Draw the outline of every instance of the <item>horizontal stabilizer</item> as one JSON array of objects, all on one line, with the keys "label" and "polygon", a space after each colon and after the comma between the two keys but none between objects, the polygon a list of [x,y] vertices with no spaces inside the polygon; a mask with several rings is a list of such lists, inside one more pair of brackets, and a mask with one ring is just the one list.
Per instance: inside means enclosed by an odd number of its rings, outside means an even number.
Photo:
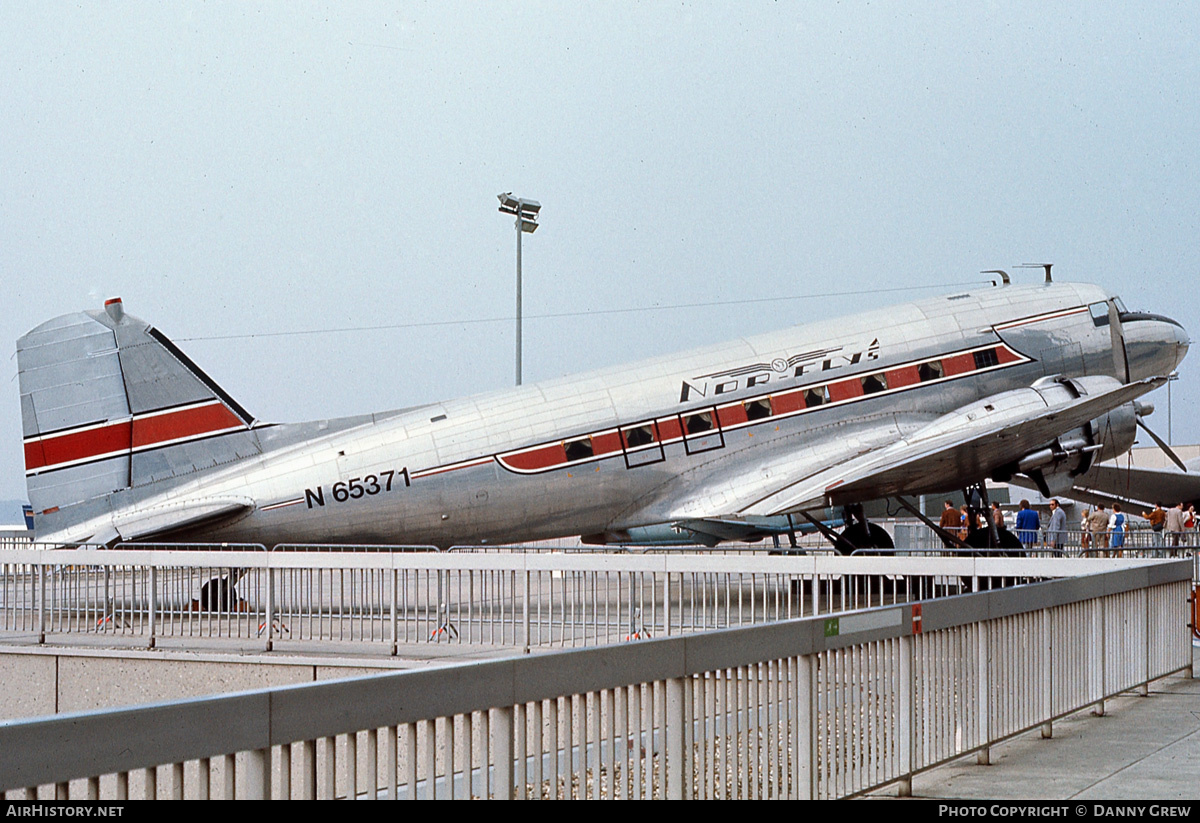
[{"label": "horizontal stabilizer", "polygon": [[182,529],[229,518],[253,509],[255,504],[250,498],[229,497],[191,500],[134,510],[127,514],[122,514],[113,518],[113,524],[121,540],[141,540]]}]

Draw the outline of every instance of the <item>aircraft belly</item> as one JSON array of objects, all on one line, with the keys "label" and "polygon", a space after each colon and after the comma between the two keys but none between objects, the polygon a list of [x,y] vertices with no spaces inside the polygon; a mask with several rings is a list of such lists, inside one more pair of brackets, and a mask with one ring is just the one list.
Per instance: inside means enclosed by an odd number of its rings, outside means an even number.
[{"label": "aircraft belly", "polygon": [[499,478],[494,461],[481,465],[412,480],[412,485],[391,493],[335,502],[328,489],[324,489],[325,505],[305,501],[274,510],[260,510],[241,520],[206,533],[219,540],[262,543],[268,547],[285,542],[373,543],[448,546],[511,541],[518,533],[525,540],[569,536],[581,531],[601,531],[638,486],[652,482],[649,473],[637,484],[623,466],[594,467],[586,473],[564,471],[545,476]]}]

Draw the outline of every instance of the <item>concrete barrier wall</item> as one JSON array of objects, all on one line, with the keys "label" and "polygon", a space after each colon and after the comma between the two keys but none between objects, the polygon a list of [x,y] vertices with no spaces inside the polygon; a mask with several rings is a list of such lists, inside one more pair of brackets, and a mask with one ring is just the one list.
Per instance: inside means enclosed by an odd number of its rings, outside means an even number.
[{"label": "concrete barrier wall", "polygon": [[35,650],[0,650],[0,720],[35,717],[64,713],[158,703],[173,700],[381,673],[399,668],[394,662],[382,661],[376,666],[358,659],[354,665],[301,659],[265,659],[251,655],[205,655],[144,652],[137,650],[71,650],[42,648]]}]

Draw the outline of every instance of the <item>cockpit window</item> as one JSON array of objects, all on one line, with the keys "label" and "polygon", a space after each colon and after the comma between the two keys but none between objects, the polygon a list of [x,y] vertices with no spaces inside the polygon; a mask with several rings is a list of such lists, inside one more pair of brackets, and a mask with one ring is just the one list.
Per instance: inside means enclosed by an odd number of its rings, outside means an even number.
[{"label": "cockpit window", "polygon": [[1099,303],[1094,303],[1089,305],[1089,309],[1093,320],[1094,326],[1099,327],[1109,325],[1108,305],[1105,301]]},{"label": "cockpit window", "polygon": [[1119,313],[1127,313],[1127,309],[1120,297],[1114,297],[1113,299]]}]

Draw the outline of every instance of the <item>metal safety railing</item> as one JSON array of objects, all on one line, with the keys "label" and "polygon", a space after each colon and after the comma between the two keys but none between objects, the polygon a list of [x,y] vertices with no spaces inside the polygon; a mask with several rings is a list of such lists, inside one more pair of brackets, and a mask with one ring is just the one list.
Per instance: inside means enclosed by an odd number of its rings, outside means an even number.
[{"label": "metal safety railing", "polygon": [[270,648],[317,642],[376,644],[396,650],[410,644],[472,644],[523,649],[585,646],[756,624],[1003,587],[1050,577],[1079,575],[1100,567],[1058,559],[981,567],[974,557],[713,556],[706,554],[465,554],[373,549],[369,551],[266,551],[260,546],[163,546],[112,550],[0,551],[0,633],[46,636],[94,635],[131,639],[153,647],[162,642],[233,641]]},{"label": "metal safety railing", "polygon": [[[0,723],[0,786],[4,798],[250,797],[305,798],[639,798],[830,798],[856,795],[896,781],[905,795],[916,773],[973,752],[986,763],[993,743],[1037,727],[1050,736],[1056,719],[1130,689],[1146,690],[1151,680],[1192,669],[1192,649],[1187,624],[1191,569],[1187,562],[1147,561],[1085,576],[830,616],[479,663],[272,689],[151,706]],[[1012,559],[980,558],[981,574],[1012,573]]]},{"label": "metal safety railing", "polygon": [[[1114,541],[1114,531],[1107,530],[1096,533],[1076,528],[1069,528],[1057,533],[1049,533],[1043,525],[1032,532],[1030,544],[1032,550],[1039,553],[1073,555],[1089,549],[1108,549],[1115,544],[1130,550],[1144,550],[1149,552],[1176,549],[1179,554],[1190,553],[1200,546],[1200,533],[1195,528],[1177,532],[1157,531],[1141,524],[1127,526],[1120,532],[1119,539]],[[923,523],[912,521],[894,523],[896,545],[916,549],[935,549],[943,546],[941,539],[935,532]],[[1021,533],[1012,527],[1006,530],[1019,538]],[[1055,548],[1060,541],[1064,549],[1059,553]]]}]

